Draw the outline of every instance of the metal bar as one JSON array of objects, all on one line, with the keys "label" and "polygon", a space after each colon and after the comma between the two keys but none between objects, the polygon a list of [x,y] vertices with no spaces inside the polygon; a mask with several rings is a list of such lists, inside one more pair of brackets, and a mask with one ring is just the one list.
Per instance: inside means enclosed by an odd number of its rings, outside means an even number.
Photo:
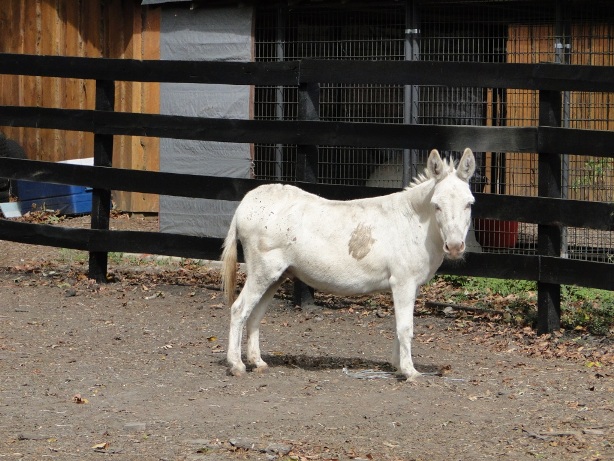
[{"label": "metal bar", "polygon": [[[555,62],[559,64],[570,64],[570,53],[567,45],[571,46],[571,28],[567,4],[567,0],[558,0],[556,6],[555,35]],[[568,155],[562,155],[562,184],[561,197],[567,199],[569,195],[570,160]],[[561,126],[568,129],[570,125],[570,91],[562,91],[562,113]],[[568,249],[569,245],[567,227],[562,228],[562,257],[568,257],[569,253]]]},{"label": "metal bar", "polygon": [[[284,45],[285,41],[286,13],[286,8],[279,6],[276,17],[276,42],[275,46],[276,60],[282,63],[285,59]],[[275,86],[275,116],[277,120],[284,120],[284,86]],[[283,163],[284,149],[282,144],[275,144],[275,177],[277,180],[281,180],[283,176]]]},{"label": "metal bar", "polygon": [[[407,0],[405,7],[405,23],[406,27],[405,36],[405,61],[418,61],[420,58],[419,34],[420,34],[418,15],[415,0]],[[404,85],[404,118],[403,122],[406,124],[418,124],[419,114],[419,85]],[[418,151],[415,149],[403,149],[403,166],[402,187],[408,186],[411,179],[417,175]]]}]

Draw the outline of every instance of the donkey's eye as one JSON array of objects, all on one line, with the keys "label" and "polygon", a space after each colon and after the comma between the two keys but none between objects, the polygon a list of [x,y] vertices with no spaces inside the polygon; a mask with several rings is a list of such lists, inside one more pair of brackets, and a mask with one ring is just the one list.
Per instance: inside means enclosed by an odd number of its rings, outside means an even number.
[{"label": "donkey's eye", "polygon": [[470,210],[472,207],[472,203],[469,203],[465,206],[467,207],[465,208]]},{"label": "donkey's eye", "polygon": [[441,207],[438,205],[434,205],[435,210],[439,212],[440,210],[441,212]]}]

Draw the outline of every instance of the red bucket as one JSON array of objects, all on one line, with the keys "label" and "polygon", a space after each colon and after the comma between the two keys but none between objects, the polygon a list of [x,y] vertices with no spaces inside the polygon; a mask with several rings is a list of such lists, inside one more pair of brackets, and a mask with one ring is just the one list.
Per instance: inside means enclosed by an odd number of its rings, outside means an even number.
[{"label": "red bucket", "polygon": [[504,221],[492,219],[485,219],[479,218],[474,221],[476,238],[482,247],[493,248],[512,248],[516,245],[518,237],[518,221]]}]

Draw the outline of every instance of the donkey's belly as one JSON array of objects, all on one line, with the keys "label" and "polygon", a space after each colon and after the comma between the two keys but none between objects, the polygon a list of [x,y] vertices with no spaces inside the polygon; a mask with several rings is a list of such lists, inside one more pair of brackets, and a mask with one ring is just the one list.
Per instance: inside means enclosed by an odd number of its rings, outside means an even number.
[{"label": "donkey's belly", "polygon": [[320,291],[340,295],[354,295],[389,290],[390,288],[388,276],[384,274],[368,274],[364,272],[338,269],[327,270],[322,268],[319,270],[310,270],[306,268],[296,268],[290,267],[287,272],[312,287]]}]

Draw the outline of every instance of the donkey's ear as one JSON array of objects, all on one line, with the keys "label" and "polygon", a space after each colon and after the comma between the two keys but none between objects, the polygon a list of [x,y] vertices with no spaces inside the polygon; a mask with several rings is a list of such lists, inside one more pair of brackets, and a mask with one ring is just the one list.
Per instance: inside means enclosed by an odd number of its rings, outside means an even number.
[{"label": "donkey's ear", "polygon": [[427,162],[427,167],[433,178],[437,180],[441,179],[445,169],[445,166],[439,154],[438,150],[434,149],[430,152]]},{"label": "donkey's ear", "polygon": [[473,175],[475,171],[476,165],[474,154],[470,148],[466,148],[460,161],[457,168],[457,176],[461,179],[467,182]]}]

